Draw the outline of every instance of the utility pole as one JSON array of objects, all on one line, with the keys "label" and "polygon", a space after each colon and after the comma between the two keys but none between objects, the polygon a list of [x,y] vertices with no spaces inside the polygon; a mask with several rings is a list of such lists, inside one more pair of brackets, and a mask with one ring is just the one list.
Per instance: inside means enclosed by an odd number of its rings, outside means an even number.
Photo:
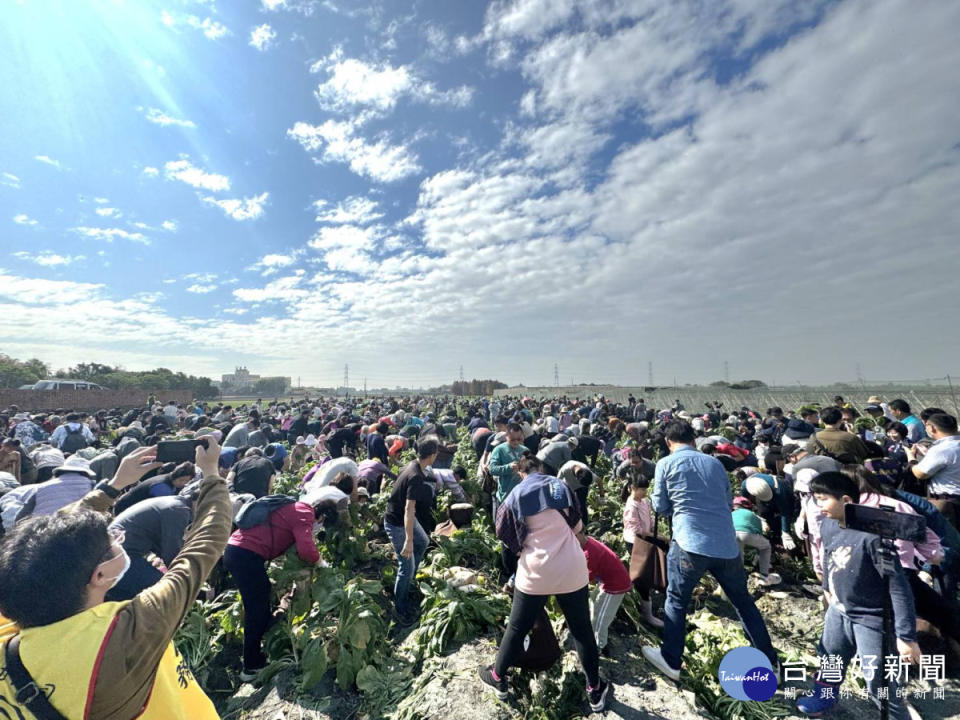
[{"label": "utility pole", "polygon": [[464,372],[463,367],[464,366],[460,365],[459,370],[459,379],[462,384],[464,381]]},{"label": "utility pole", "polygon": [[729,365],[728,361],[725,360],[723,364],[724,379],[727,384],[730,382]]},{"label": "utility pole", "polygon": [[859,362],[856,365],[856,372],[857,380],[861,387],[865,387],[865,382],[862,375],[861,366]]},{"label": "utility pole", "polygon": [[652,361],[648,361],[648,386],[653,387],[654,385],[653,365]]},{"label": "utility pole", "polygon": [[349,397],[349,368],[348,364],[345,364],[344,369],[344,377],[343,384],[345,391],[345,397]]},{"label": "utility pole", "polygon": [[558,364],[555,363],[554,368],[554,383],[555,387],[559,387],[559,373]]},{"label": "utility pole", "polygon": [[368,398],[367,397],[367,380],[365,376],[363,380],[364,386],[364,399]]}]

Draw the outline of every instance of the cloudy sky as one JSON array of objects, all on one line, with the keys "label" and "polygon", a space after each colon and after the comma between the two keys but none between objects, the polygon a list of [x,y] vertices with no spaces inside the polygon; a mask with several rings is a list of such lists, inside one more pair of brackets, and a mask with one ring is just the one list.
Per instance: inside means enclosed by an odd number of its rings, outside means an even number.
[{"label": "cloudy sky", "polygon": [[959,372],[960,336],[954,329],[960,226],[960,2],[738,0],[734,1],[550,0],[351,2],[344,0],[84,0],[21,0],[0,9],[0,118],[0,353],[40,357],[57,368],[88,360],[218,375],[242,363],[256,373],[301,376],[304,383],[338,384],[348,363],[353,384],[428,385],[472,376],[551,384],[555,362],[562,381],[645,383],[650,360],[658,383],[715,381],[728,360],[731,376],[789,383],[852,379],[858,362],[866,379],[921,379]]}]

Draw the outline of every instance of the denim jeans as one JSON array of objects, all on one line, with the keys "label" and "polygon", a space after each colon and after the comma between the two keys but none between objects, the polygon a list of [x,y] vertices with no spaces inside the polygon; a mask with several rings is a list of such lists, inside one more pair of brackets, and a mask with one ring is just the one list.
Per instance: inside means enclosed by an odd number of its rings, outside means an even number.
[{"label": "denim jeans", "polygon": [[399,613],[405,613],[409,610],[408,597],[409,588],[426,551],[429,542],[429,538],[419,522],[415,522],[413,537],[414,550],[413,557],[405,558],[400,554],[405,542],[406,536],[404,527],[396,526],[385,521],[384,526],[397,555],[398,565],[394,593],[396,609]]},{"label": "denim jeans", "polygon": [[[864,666],[876,666],[871,679],[864,678],[872,700],[879,706],[880,702],[877,696],[877,691],[882,685],[884,663],[882,649],[882,632],[853,622],[832,605],[826,612],[824,628],[818,650],[818,656],[837,655],[842,661],[842,672],[841,677],[845,676],[848,667],[854,655],[859,655]],[[893,720],[907,719],[908,715],[901,699],[897,697],[898,681],[892,678],[888,683],[889,717]],[[888,653],[896,654],[895,639],[890,637]]]},{"label": "denim jeans", "polygon": [[747,589],[747,577],[740,554],[732,558],[716,558],[684,551],[674,540],[670,546],[667,558],[668,587],[666,592],[665,613],[661,651],[663,657],[671,668],[680,669],[686,633],[685,623],[688,605],[694,590],[704,573],[709,572],[718,582],[729,600],[733,605],[750,642],[773,662],[777,660],[765,623]]}]

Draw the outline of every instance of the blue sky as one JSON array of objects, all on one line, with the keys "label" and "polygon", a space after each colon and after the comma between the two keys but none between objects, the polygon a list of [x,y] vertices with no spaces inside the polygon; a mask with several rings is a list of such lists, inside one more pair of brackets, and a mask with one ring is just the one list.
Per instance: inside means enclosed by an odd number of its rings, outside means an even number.
[{"label": "blue sky", "polygon": [[652,360],[657,383],[715,381],[727,360],[733,377],[809,383],[851,379],[858,363],[866,379],[913,379],[956,373],[957,333],[943,333],[943,315],[955,313],[960,137],[960,4],[878,0],[693,2],[513,0],[494,3],[169,0],[21,1],[0,9],[0,36],[6,49],[0,97],[0,351],[19,357],[37,356],[58,368],[88,360],[139,368],[160,366],[216,376],[244,363],[254,372],[300,376],[304,383],[339,383],[344,363],[372,385],[432,385],[467,375],[531,384],[552,382],[555,362],[563,380],[644,383]]}]

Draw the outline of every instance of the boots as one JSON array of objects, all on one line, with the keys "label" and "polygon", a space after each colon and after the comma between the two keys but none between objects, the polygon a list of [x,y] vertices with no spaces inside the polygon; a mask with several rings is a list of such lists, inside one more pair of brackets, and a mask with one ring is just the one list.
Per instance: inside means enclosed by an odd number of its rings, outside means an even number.
[{"label": "boots", "polygon": [[652,609],[652,600],[640,600],[641,620],[651,627],[659,629],[664,627],[663,621],[655,616]]}]

